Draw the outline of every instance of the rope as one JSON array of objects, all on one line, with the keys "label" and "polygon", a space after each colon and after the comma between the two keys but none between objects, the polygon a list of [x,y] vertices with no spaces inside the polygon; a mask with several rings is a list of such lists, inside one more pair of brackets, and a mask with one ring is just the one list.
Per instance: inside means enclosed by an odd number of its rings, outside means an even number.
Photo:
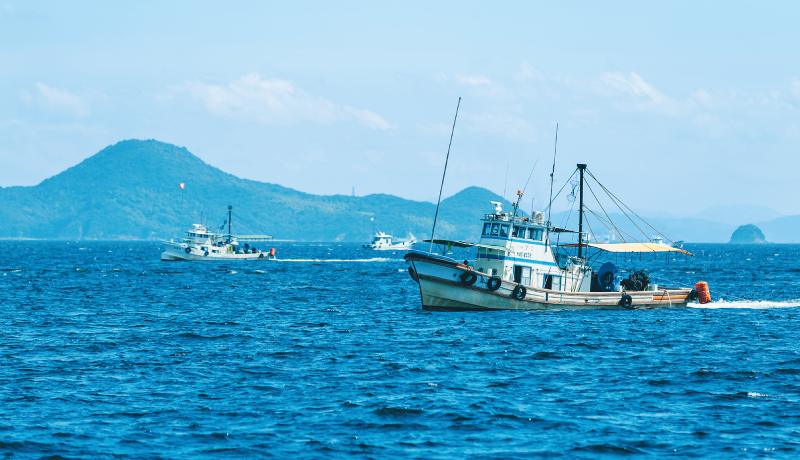
[{"label": "rope", "polygon": [[[653,242],[647,235],[627,214],[620,205],[621,204],[627,208],[630,209],[620,201],[617,203],[618,199],[607,189],[594,177],[592,173],[587,170],[590,176],[596,181],[612,200],[612,201],[619,208],[623,215],[628,218],[631,222],[651,243]],[[642,219],[643,223],[645,221]]]},{"label": "rope", "polygon": [[[603,211],[606,217],[613,227],[619,232],[620,230],[613,222],[613,221],[603,207],[598,198],[597,198],[590,185],[587,180],[586,184],[596,201]],[[622,238],[623,243],[627,242],[620,236],[621,240]],[[608,229],[613,232],[610,228]]]}]

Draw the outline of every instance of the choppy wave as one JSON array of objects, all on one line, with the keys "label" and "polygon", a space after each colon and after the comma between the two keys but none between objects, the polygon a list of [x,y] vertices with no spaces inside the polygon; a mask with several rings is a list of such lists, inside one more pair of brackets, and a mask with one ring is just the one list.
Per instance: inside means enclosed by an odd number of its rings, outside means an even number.
[{"label": "choppy wave", "polygon": [[746,300],[738,301],[732,301],[718,300],[706,304],[692,303],[688,304],[688,307],[692,308],[707,309],[760,309],[783,308],[789,308],[800,307],[800,300],[792,301],[763,301],[759,300],[753,301]]},{"label": "choppy wave", "polygon": [[404,262],[404,259],[388,258],[371,258],[369,259],[279,259],[269,262],[297,262],[332,263],[355,262]]},{"label": "choppy wave", "polygon": [[[550,311],[522,314],[514,311],[445,313],[422,311],[418,286],[407,274],[401,256],[370,258],[355,245],[275,243],[277,253],[288,258],[273,262],[161,263],[158,244],[96,241],[86,252],[62,243],[0,242],[0,303],[4,312],[0,333],[0,416],[0,452],[22,458],[219,458],[223,457],[332,458],[617,458],[623,456],[726,458],[734,456],[798,458],[800,449],[794,429],[800,409],[797,322],[799,301],[800,246],[763,247],[703,246],[696,260],[666,265],[635,257],[615,263],[625,269],[646,267],[658,285],[688,286],[707,280],[715,302],[683,308],[624,311]],[[727,301],[722,292],[759,297],[756,301]]]}]

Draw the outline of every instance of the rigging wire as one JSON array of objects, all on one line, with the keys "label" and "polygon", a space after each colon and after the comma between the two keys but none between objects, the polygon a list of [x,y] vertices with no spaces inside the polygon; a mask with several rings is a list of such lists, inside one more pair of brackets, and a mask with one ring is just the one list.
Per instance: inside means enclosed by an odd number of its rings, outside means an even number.
[{"label": "rigging wire", "polygon": [[[603,211],[603,212],[608,219],[608,220],[614,228],[618,231],[620,231],[618,227],[614,224],[610,217],[593,191],[587,180],[586,184],[596,201]],[[622,238],[623,242],[625,242],[624,238]],[[609,229],[610,230],[613,234],[613,230]]]},{"label": "rigging wire", "polygon": [[675,243],[665,235],[658,230],[646,221],[634,211],[626,205],[609,191],[595,178],[591,172],[589,172],[590,176],[611,196],[615,199],[619,200],[622,205],[624,206],[632,213],[644,223],[659,234],[661,236],[668,240],[671,244],[675,245]]},{"label": "rigging wire", "polygon": [[618,204],[615,200],[619,200],[607,189],[594,177],[592,173],[587,170],[589,174],[601,187],[607,194],[611,199],[620,210],[643,235],[652,243],[653,241],[647,235],[628,215],[622,208],[620,205],[621,204],[627,208],[628,207],[621,202],[621,200]]},{"label": "rigging wire", "polygon": [[446,173],[447,165],[449,160],[449,156],[457,118],[457,114],[460,106],[461,97],[459,97],[453,126],[451,133],[451,136],[448,148],[441,186],[434,219],[431,237],[431,244],[428,252],[432,252],[433,241],[435,236],[435,229],[438,216],[439,207],[441,200],[441,196]]},{"label": "rigging wire", "polygon": [[[591,210],[592,209],[587,208],[595,217],[602,221],[603,220],[598,214]],[[620,231],[624,233],[639,243],[643,243],[628,233],[623,231],[620,228]]]},{"label": "rigging wire", "polygon": [[564,184],[562,187],[558,192],[555,197],[552,197],[550,203],[544,210],[548,210],[548,222],[550,222],[550,215],[549,211],[554,201],[563,190],[577,172],[577,168]]}]

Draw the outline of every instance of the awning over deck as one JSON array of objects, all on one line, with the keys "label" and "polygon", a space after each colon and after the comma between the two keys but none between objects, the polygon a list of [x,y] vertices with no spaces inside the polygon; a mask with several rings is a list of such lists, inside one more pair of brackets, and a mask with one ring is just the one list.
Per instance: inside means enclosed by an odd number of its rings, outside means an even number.
[{"label": "awning over deck", "polygon": [[248,234],[250,235],[233,235],[231,236],[238,239],[247,240],[262,240],[273,239],[273,237],[268,235]]},{"label": "awning over deck", "polygon": [[[669,252],[679,252],[695,257],[692,253],[679,248],[667,246],[662,244],[652,243],[583,243],[583,247],[590,247],[609,252],[622,253],[646,253]],[[578,247],[578,244],[570,244],[568,245],[562,245],[562,247]]]}]

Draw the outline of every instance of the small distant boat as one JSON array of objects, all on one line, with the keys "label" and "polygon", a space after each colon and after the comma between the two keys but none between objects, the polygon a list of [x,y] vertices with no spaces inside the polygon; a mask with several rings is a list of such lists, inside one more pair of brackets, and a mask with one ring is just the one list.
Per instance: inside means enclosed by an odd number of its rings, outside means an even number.
[{"label": "small distant boat", "polygon": [[228,230],[227,234],[209,231],[204,224],[194,224],[187,232],[187,238],[177,240],[163,241],[165,248],[161,256],[161,261],[209,261],[232,260],[253,260],[257,261],[276,260],[275,249],[271,248],[266,252],[251,245],[252,242],[269,240],[274,238],[268,235],[231,235],[232,221],[232,206],[228,206],[228,218],[222,227],[227,226]]},{"label": "small distant boat", "polygon": [[362,247],[366,249],[379,250],[395,250],[406,251],[411,249],[416,240],[412,239],[393,242],[393,236],[384,233],[379,230],[374,236],[372,241],[367,244],[363,244]]},{"label": "small distant boat", "polygon": [[658,236],[653,236],[651,239],[653,243],[663,245],[674,248],[682,249],[684,244],[684,240],[676,241],[677,242],[664,243],[664,241],[662,237]]}]

